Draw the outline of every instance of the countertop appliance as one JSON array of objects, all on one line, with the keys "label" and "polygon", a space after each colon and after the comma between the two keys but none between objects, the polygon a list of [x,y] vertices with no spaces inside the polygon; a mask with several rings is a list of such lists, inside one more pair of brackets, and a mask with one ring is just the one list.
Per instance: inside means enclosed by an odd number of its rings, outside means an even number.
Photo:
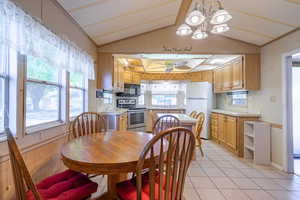
[{"label": "countertop appliance", "polygon": [[117,96],[126,97],[136,97],[140,96],[141,91],[140,86],[141,85],[135,84],[124,84],[124,92],[120,92],[116,93]]},{"label": "countertop appliance", "polygon": [[205,115],[205,121],[203,125],[203,132],[201,133],[201,137],[207,139],[211,138],[210,137],[210,132],[209,127],[210,129],[209,122],[209,118],[213,105],[213,97],[212,84],[208,82],[189,82],[188,84],[187,82],[186,97],[186,101],[187,99],[186,106],[186,113],[188,114],[195,110],[195,111],[199,112],[203,112]]},{"label": "countertop appliance", "polygon": [[145,127],[146,119],[146,113],[147,109],[144,107],[137,107],[137,100],[135,99],[127,98],[123,98],[121,99],[117,99],[117,107],[120,108],[124,108],[128,109],[128,129],[134,129],[141,128]]}]

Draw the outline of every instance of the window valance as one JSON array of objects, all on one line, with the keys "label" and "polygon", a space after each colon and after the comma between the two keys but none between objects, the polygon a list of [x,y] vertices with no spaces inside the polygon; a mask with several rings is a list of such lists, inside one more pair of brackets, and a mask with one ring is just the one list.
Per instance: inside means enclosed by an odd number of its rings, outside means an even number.
[{"label": "window valance", "polygon": [[71,41],[63,39],[52,32],[43,25],[22,10],[9,0],[0,0],[0,45],[5,47],[12,48],[24,55],[29,55],[41,58],[52,66],[72,72],[80,72],[85,74],[88,79],[94,79],[94,61],[91,56],[79,48]]}]

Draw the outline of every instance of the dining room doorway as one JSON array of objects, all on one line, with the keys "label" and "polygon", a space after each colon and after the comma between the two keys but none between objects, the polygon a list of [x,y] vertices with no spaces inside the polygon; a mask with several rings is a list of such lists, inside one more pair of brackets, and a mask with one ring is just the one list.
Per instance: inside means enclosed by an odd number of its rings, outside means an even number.
[{"label": "dining room doorway", "polygon": [[292,113],[293,128],[292,126],[293,134],[293,148],[294,168],[294,173],[298,175],[300,175],[300,122],[299,124],[300,118],[300,53],[296,54],[295,53],[292,57],[292,105],[292,109],[293,115]]}]

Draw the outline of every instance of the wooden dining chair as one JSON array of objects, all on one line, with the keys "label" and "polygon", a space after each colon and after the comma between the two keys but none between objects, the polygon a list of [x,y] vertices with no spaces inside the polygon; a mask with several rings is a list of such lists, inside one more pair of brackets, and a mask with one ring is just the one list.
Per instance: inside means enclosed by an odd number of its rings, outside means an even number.
[{"label": "wooden dining chair", "polygon": [[[195,138],[193,133],[188,129],[180,127],[176,127],[163,131],[150,140],[144,148],[139,158],[136,169],[137,176],[135,178],[117,184],[117,193],[119,198],[123,200],[141,200],[145,199],[154,200],[162,200],[175,199],[179,200],[183,199],[183,192],[187,171],[193,156],[195,145]],[[143,168],[148,168],[148,170],[145,174]]]},{"label": "wooden dining chair", "polygon": [[54,175],[43,180],[39,184],[35,185],[23,159],[22,155],[18,147],[14,138],[9,129],[6,129],[5,132],[7,136],[8,146],[11,165],[14,180],[15,188],[16,200],[55,200],[59,199],[70,200],[80,200],[85,199],[91,196],[91,194],[97,191],[98,184],[93,182],[88,179],[88,177],[78,172],[67,170],[58,174]]},{"label": "wooden dining chair", "polygon": [[172,115],[165,115],[160,117],[156,120],[152,129],[153,134],[157,134],[167,129],[175,127],[179,127],[180,125],[180,120],[176,117]]},{"label": "wooden dining chair", "polygon": [[101,132],[106,132],[107,130],[106,125],[106,121],[99,113],[93,112],[84,112],[76,117],[71,123],[69,127],[69,139],[73,139],[78,137],[94,133]]},{"label": "wooden dining chair", "polygon": [[196,138],[196,146],[199,147],[200,151],[202,156],[204,156],[204,153],[202,147],[201,133],[202,133],[204,123],[205,119],[205,114],[202,112],[200,112],[197,116],[197,120],[195,132]]},{"label": "wooden dining chair", "polygon": [[196,118],[194,117],[198,114],[197,113],[196,111],[192,111],[189,116],[193,118]]}]

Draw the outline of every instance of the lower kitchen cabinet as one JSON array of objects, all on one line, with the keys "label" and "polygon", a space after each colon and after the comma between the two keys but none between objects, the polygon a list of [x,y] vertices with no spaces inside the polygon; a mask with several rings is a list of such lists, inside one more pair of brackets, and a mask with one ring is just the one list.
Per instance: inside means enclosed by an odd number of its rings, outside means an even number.
[{"label": "lower kitchen cabinet", "polygon": [[210,119],[210,123],[212,140],[213,140],[229,150],[237,155],[241,157],[243,157],[244,153],[244,122],[247,121],[258,121],[259,117],[234,116],[233,116],[217,113],[212,113]]},{"label": "lower kitchen cabinet", "polygon": [[119,125],[118,130],[122,131],[126,131],[127,129],[127,113],[122,113],[124,114],[119,115]]}]

